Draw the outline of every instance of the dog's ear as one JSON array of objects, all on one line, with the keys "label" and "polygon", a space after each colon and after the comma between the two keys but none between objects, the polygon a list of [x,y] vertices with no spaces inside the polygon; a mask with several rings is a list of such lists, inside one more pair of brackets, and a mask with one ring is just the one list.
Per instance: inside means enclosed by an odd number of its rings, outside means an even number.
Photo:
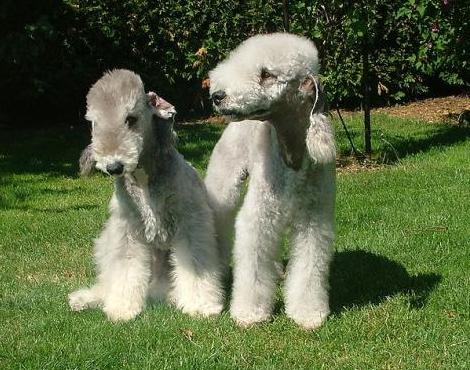
[{"label": "dog's ear", "polygon": [[156,138],[161,150],[164,152],[168,152],[177,142],[177,137],[175,132],[173,128],[173,120],[169,119],[163,119],[156,115],[153,115],[153,125],[155,130]]},{"label": "dog's ear", "polygon": [[157,95],[156,93],[151,91],[147,93],[147,102],[153,113],[155,115],[160,118],[165,119],[169,119],[173,118],[176,114],[175,107],[164,99]]},{"label": "dog's ear", "polygon": [[300,94],[309,96],[313,104],[313,112],[323,112],[324,110],[325,101],[323,89],[319,76],[308,75],[305,79],[301,81],[299,88]]},{"label": "dog's ear", "polygon": [[89,176],[93,173],[95,169],[96,163],[93,156],[92,144],[89,144],[82,152],[79,161],[80,176]]}]

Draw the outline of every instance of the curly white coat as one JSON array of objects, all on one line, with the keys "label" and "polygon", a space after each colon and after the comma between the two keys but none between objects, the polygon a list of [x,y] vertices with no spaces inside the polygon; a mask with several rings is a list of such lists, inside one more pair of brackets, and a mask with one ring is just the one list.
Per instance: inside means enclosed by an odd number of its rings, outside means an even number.
[{"label": "curly white coat", "polygon": [[[186,162],[173,146],[173,122],[157,103],[159,98],[154,94],[146,94],[140,77],[131,71],[115,70],[104,75],[90,90],[87,97],[87,117],[93,124],[92,141],[81,161],[93,161],[99,169],[107,173],[117,163],[123,165],[123,171],[115,176],[115,190],[109,206],[110,216],[101,234],[95,242],[95,259],[98,272],[97,283],[89,289],[81,289],[69,295],[69,304],[74,311],[92,307],[101,307],[109,319],[114,321],[132,319],[142,311],[148,298],[170,301],[187,313],[208,315],[217,314],[223,309],[223,298],[220,268],[220,260],[215,237],[213,215],[208,203],[207,194],[203,184],[194,168]],[[162,100],[167,106],[162,107],[171,110],[172,106]]]},{"label": "curly white coat", "polygon": [[[291,242],[290,259],[287,266],[284,290],[286,314],[304,328],[311,329],[319,327],[330,313],[328,295],[328,275],[334,235],[335,173],[335,149],[333,131],[327,116],[323,114],[323,95],[318,79],[319,62],[315,46],[308,40],[294,35],[278,33],[253,37],[244,42],[210,73],[211,93],[217,109],[236,120],[227,127],[212,153],[205,182],[215,214],[216,228],[220,245],[227,258],[230,248],[232,230],[235,222],[233,258],[233,286],[230,313],[240,325],[249,325],[270,318],[278,273],[277,264],[281,239],[288,231]],[[249,181],[246,194],[239,210],[244,181],[248,177]]]}]

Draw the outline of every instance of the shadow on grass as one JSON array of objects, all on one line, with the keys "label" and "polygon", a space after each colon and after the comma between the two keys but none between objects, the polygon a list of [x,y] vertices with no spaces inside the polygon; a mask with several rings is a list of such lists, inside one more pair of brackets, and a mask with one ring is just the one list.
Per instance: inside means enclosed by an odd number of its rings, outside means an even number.
[{"label": "shadow on grass", "polygon": [[54,176],[65,176],[74,177],[78,176],[78,159],[81,151],[88,143],[90,139],[90,135],[87,127],[84,125],[72,129],[68,128],[40,129],[28,129],[24,130],[14,129],[4,129],[0,131],[0,170],[3,175],[18,174],[44,174]]},{"label": "shadow on grass", "polygon": [[470,136],[470,128],[466,127],[458,126],[441,125],[429,137],[423,138],[396,136],[385,137],[380,149],[380,156],[386,163],[394,163],[407,156],[431,150],[432,148],[450,146],[467,140]]},{"label": "shadow on grass", "polygon": [[50,213],[54,214],[67,212],[74,211],[78,211],[89,210],[98,208],[98,205],[92,204],[81,204],[72,206],[60,207],[44,207],[44,208],[25,206],[12,206],[7,202],[3,202],[0,196],[0,210],[13,210],[35,212],[46,213]]},{"label": "shadow on grass", "polygon": [[220,136],[225,126],[219,125],[195,124],[176,125],[176,131],[178,135],[178,143],[177,148],[182,153],[185,158],[193,163],[199,163],[209,156]]},{"label": "shadow on grass", "polygon": [[[78,161],[81,151],[88,145],[90,138],[89,128],[84,124],[71,128],[22,129],[0,129],[0,171],[2,175],[21,174],[44,174],[52,176],[59,176],[78,177]],[[210,154],[224,127],[215,125],[197,124],[188,124],[186,125],[177,125],[176,129],[179,137],[178,148],[189,161],[198,164]]]},{"label": "shadow on grass", "polygon": [[[402,265],[388,258],[369,252],[361,250],[336,252],[331,265],[330,274],[330,308],[333,315],[354,307],[361,307],[369,305],[377,305],[389,298],[402,293],[408,297],[410,305],[413,309],[424,308],[429,295],[442,279],[441,275],[430,273],[411,276]],[[231,268],[224,281],[225,290],[228,298],[225,309],[229,309],[233,279]],[[280,289],[274,303],[273,314],[277,315],[284,311],[284,294]],[[288,259],[283,259],[283,265],[287,266]]]},{"label": "shadow on grass", "polygon": [[332,312],[336,313],[355,306],[361,307],[370,304],[379,304],[389,297],[399,294],[405,294],[409,296],[411,308],[423,308],[429,294],[441,280],[441,276],[433,273],[410,276],[404,267],[398,263],[385,257],[361,250],[336,252],[331,266],[330,283],[330,303]]},{"label": "shadow on grass", "polygon": [[[376,129],[373,133],[373,147],[375,154],[378,158],[379,162],[392,164],[397,162],[407,156],[423,152],[427,152],[433,148],[450,146],[464,141],[470,138],[470,127],[444,124],[434,125],[423,123],[423,125],[429,125],[427,132],[403,133],[403,129],[397,129],[395,133],[390,127],[385,130]],[[342,131],[338,130],[337,135],[338,146],[341,157],[349,157],[351,154],[350,144],[346,142],[346,134]],[[350,132],[353,140],[360,149],[362,138],[362,133],[356,130]]]}]

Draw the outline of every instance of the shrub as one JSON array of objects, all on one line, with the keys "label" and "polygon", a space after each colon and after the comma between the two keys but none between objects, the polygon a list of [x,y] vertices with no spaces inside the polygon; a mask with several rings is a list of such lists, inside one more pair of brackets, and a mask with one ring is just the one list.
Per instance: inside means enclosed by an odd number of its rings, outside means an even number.
[{"label": "shrub", "polygon": [[[236,2],[217,0],[170,0],[159,2],[140,0],[109,1],[105,0],[22,1],[4,0],[0,6],[0,22],[3,31],[0,40],[0,55],[2,62],[0,86],[4,94],[0,108],[0,116],[5,121],[21,117],[46,121],[75,118],[83,115],[87,89],[105,70],[118,67],[130,68],[141,74],[148,88],[157,90],[176,105],[181,116],[206,114],[211,110],[200,84],[211,68],[242,40],[254,34],[283,30],[283,3],[267,0],[251,0]],[[361,53],[365,45],[369,49],[375,103],[391,103],[439,91],[436,86],[468,87],[468,28],[469,9],[459,2],[450,0],[376,0],[359,2],[334,0],[291,1],[289,7],[291,32],[308,36],[317,43],[323,63],[322,73],[332,104],[358,106],[361,98]]]}]

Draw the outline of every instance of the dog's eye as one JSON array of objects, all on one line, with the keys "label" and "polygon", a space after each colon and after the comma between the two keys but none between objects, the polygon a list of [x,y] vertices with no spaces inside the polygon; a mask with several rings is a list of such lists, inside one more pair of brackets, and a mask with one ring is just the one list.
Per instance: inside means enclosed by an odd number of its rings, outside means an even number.
[{"label": "dog's eye", "polygon": [[261,82],[268,79],[275,78],[275,76],[271,73],[266,70],[267,69],[262,69],[261,72],[260,76]]},{"label": "dog's eye", "polygon": [[132,128],[137,123],[138,119],[138,117],[129,115],[126,119],[126,123],[129,128]]}]

